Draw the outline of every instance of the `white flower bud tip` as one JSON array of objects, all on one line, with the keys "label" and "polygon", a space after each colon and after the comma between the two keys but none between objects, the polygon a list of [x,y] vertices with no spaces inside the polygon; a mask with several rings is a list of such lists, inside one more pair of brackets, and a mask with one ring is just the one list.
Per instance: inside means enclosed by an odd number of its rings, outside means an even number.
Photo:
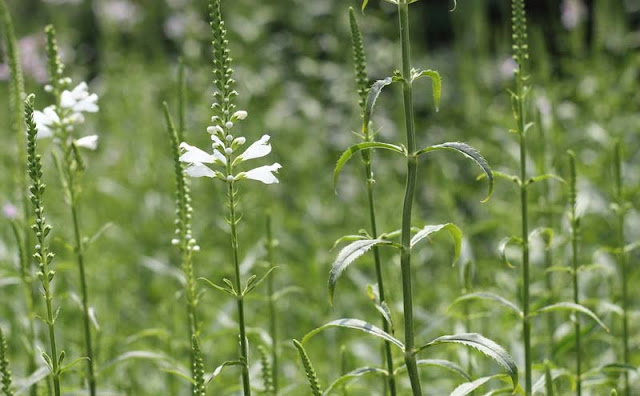
[{"label": "white flower bud tip", "polygon": [[200,249],[199,245],[195,245],[192,247],[192,251],[197,252],[201,251],[200,250]]},{"label": "white flower bud tip", "polygon": [[234,125],[233,122],[229,121],[227,121],[225,125],[225,126],[227,129],[231,129],[233,126]]},{"label": "white flower bud tip", "polygon": [[233,151],[230,147],[226,147],[228,148],[225,148],[225,154],[230,155],[234,152]]},{"label": "white flower bud tip", "polygon": [[233,140],[233,136],[231,135],[227,135],[225,138],[227,142],[231,142]]},{"label": "white flower bud tip", "polygon": [[235,139],[234,144],[241,145],[245,144],[246,142],[246,138],[244,137],[240,137]]},{"label": "white flower bud tip", "polygon": [[232,175],[228,175],[226,178],[227,182],[228,180],[229,182],[234,181],[234,176]]},{"label": "white flower bud tip", "polygon": [[247,117],[248,113],[247,112],[243,110],[239,110],[234,113],[232,117],[235,119],[239,120],[243,120]]},{"label": "white flower bud tip", "polygon": [[179,240],[174,238],[174,239],[171,240],[171,244],[173,245],[177,245],[179,244]]}]

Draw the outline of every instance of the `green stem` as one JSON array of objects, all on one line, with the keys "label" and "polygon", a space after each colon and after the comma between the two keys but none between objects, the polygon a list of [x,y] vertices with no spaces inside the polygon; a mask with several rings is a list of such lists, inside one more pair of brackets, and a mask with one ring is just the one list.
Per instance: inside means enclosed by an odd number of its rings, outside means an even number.
[{"label": "green stem", "polygon": [[[531,330],[529,313],[530,311],[530,284],[529,251],[528,228],[528,192],[526,184],[526,138],[524,134],[523,113],[520,113],[519,127],[522,127],[520,136],[521,176],[522,181],[520,194],[521,202],[522,234],[522,257],[523,317],[523,330],[525,361],[525,393],[527,396],[532,394],[532,369],[531,346]],[[523,110],[523,104],[519,102],[519,109]]]},{"label": "green stem", "polygon": [[[366,151],[362,154],[363,159],[367,184],[367,195],[368,199],[370,223],[372,236],[378,238],[376,215],[375,210],[375,200],[373,188],[375,182],[371,165],[371,153]],[[391,396],[396,396],[396,389],[393,359],[390,342],[384,341],[384,359],[387,366],[387,370],[389,374],[386,380],[386,385],[388,388]],[[374,245],[373,250],[374,262],[378,287],[379,298],[381,303],[386,301],[383,276],[380,256],[378,247]],[[383,329],[386,333],[390,333],[390,326],[386,319],[382,316],[382,321]],[[369,140],[369,130],[368,126],[363,125],[365,137]]]},{"label": "green stem", "polygon": [[[231,244],[234,268],[235,272],[235,284],[237,292],[237,304],[241,359],[243,360],[242,371],[242,377],[244,396],[250,396],[251,392],[250,381],[248,369],[248,348],[246,334],[244,312],[244,296],[242,293],[242,289],[238,249],[237,226],[235,193],[233,183],[233,181],[227,181],[227,188],[229,211],[229,222],[231,230]],[[232,174],[231,164],[228,160],[228,175]]]},{"label": "green stem", "polygon": [[[622,290],[622,297],[623,343],[623,358],[625,364],[630,364],[629,333],[628,316],[628,267],[627,256],[624,251],[625,243],[625,234],[624,229],[626,206],[623,194],[622,165],[621,149],[619,141],[615,147],[615,153],[614,168],[616,183],[617,219],[617,234],[619,246],[618,263],[620,269]],[[629,376],[626,371],[624,375],[625,389],[625,396],[631,396],[629,380]]]},{"label": "green stem", "polygon": [[399,21],[402,52],[403,101],[408,154],[407,159],[407,174],[405,194],[403,205],[402,228],[402,243],[401,264],[403,291],[403,296],[405,335],[405,350],[404,357],[410,379],[413,396],[422,396],[420,379],[414,351],[413,297],[412,292],[411,265],[411,253],[410,249],[412,206],[415,195],[417,176],[417,163],[413,104],[412,89],[410,79],[411,65],[408,8],[407,0],[398,1]]},{"label": "green stem", "polygon": [[[573,267],[573,296],[575,304],[580,304],[579,294],[578,271],[578,250],[579,226],[579,219],[576,213],[576,174],[575,159],[574,155],[570,151],[570,168],[571,172],[570,189],[570,195],[571,213],[570,217],[571,227],[572,269]],[[582,391],[581,372],[582,360],[581,333],[580,319],[576,314],[574,323],[575,329],[576,367],[576,396],[582,396]]]},{"label": "green stem", "polygon": [[95,358],[93,350],[91,331],[91,325],[89,309],[88,289],[87,285],[84,258],[84,248],[79,224],[76,192],[75,194],[74,178],[72,174],[73,170],[68,168],[69,175],[68,182],[69,183],[70,203],[73,225],[75,241],[75,247],[81,287],[83,314],[83,326],[86,352],[87,358],[87,369],[89,390],[90,396],[96,396],[97,389],[95,370]]},{"label": "green stem", "polygon": [[[272,359],[272,375],[273,388],[276,395],[278,392],[278,375],[279,371],[278,362],[278,343],[277,320],[277,315],[274,296],[274,281],[273,276],[269,276],[267,280],[268,295],[269,297],[269,330],[272,343],[271,357]],[[268,263],[270,268],[275,267],[275,257],[274,252],[275,242],[273,239],[272,231],[271,214],[267,218],[267,247]]]}]

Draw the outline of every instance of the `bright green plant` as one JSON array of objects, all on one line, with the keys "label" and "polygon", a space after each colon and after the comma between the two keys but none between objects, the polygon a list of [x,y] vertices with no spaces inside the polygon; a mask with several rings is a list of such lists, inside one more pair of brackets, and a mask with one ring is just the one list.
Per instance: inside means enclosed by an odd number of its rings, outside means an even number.
[{"label": "bright green plant", "polygon": [[[302,346],[313,336],[324,329],[336,327],[355,329],[389,342],[401,350],[405,365],[390,373],[386,370],[369,367],[354,370],[360,374],[349,373],[338,379],[336,384],[368,372],[393,378],[401,370],[408,371],[413,396],[423,395],[418,366],[417,354],[427,348],[444,343],[451,343],[472,346],[482,351],[502,365],[512,378],[514,388],[517,384],[517,369],[511,357],[497,344],[477,334],[468,333],[440,337],[418,348],[415,342],[415,327],[413,319],[413,300],[411,266],[411,252],[419,242],[438,232],[447,231],[455,241],[455,261],[460,254],[461,242],[461,230],[453,224],[429,225],[419,229],[412,228],[412,209],[416,188],[418,159],[421,155],[440,150],[457,151],[471,159],[482,168],[490,182],[489,196],[493,187],[493,175],[483,156],[469,145],[458,142],[450,142],[418,149],[416,142],[412,91],[414,82],[423,77],[431,78],[435,104],[438,109],[441,89],[439,74],[432,70],[417,71],[411,67],[409,24],[409,1],[397,1],[402,59],[402,71],[396,71],[392,76],[374,83],[368,93],[364,104],[363,125],[368,126],[377,100],[383,88],[396,82],[402,86],[407,146],[371,141],[367,141],[353,145],[342,154],[338,161],[334,174],[335,182],[343,167],[356,152],[383,149],[402,155],[407,160],[407,176],[401,226],[401,230],[373,237],[361,236],[348,236],[341,239],[354,241],[341,250],[332,266],[329,279],[329,296],[332,303],[337,281],[348,266],[375,246],[384,246],[399,249],[401,258],[402,284],[404,311],[404,343],[387,332],[359,319],[346,318],[332,321],[308,333],[302,340]],[[387,309],[381,309],[384,316],[392,329],[391,312]],[[489,380],[484,380],[464,387],[473,390]],[[453,363],[446,361],[435,365],[450,367]],[[397,236],[401,237],[401,243],[392,241]]]},{"label": "bright green plant", "polygon": [[50,25],[45,28],[47,39],[47,51],[50,82],[45,88],[55,99],[55,104],[47,107],[42,111],[35,111],[34,116],[39,129],[38,138],[52,137],[58,149],[53,155],[64,187],[66,201],[70,210],[74,240],[74,249],[80,281],[85,352],[87,359],[87,378],[90,395],[95,396],[97,392],[96,369],[96,358],[94,351],[92,332],[92,321],[95,322],[95,316],[89,302],[89,289],[86,272],[85,256],[89,240],[84,237],[81,228],[79,197],[81,189],[81,178],[85,165],[80,152],[80,148],[96,150],[98,139],[97,134],[76,138],[71,134],[76,127],[84,122],[84,113],[94,113],[98,111],[97,94],[90,94],[86,83],[82,82],[70,91],[71,79],[64,76],[64,65],[60,59],[55,29]]},{"label": "bright green plant", "polygon": [[[265,382],[265,389],[276,395],[279,389],[279,383],[278,379],[279,373],[279,364],[278,351],[279,347],[278,336],[278,317],[276,307],[277,296],[275,293],[274,276],[270,276],[267,280],[267,292],[269,316],[269,334],[271,341],[271,355],[270,370],[264,368],[268,362],[266,355],[263,361],[263,367]],[[275,249],[278,243],[273,237],[272,220],[271,214],[268,214],[266,220],[266,242],[267,258],[269,270],[276,269],[275,254]]]},{"label": "bright green plant", "polygon": [[[213,0],[209,3],[213,36],[214,84],[217,90],[214,94],[215,101],[212,106],[214,114],[211,119],[213,125],[206,129],[211,137],[213,154],[201,150],[184,142],[179,146],[184,151],[179,160],[188,164],[185,173],[192,177],[206,177],[222,180],[226,184],[228,216],[226,220],[230,227],[232,264],[235,276],[234,282],[224,278],[225,287],[209,282],[213,287],[234,297],[237,303],[240,356],[239,362],[242,369],[242,388],[245,396],[252,395],[249,375],[248,344],[244,308],[244,298],[270,274],[271,268],[259,281],[255,275],[249,278],[244,286],[241,278],[237,226],[240,219],[238,208],[238,183],[245,179],[257,180],[267,184],[279,183],[274,174],[282,167],[277,163],[260,167],[245,171],[238,171],[238,167],[246,161],[263,157],[271,153],[270,137],[265,135],[241,153],[237,152],[246,142],[245,137],[234,137],[232,128],[247,117],[247,111],[236,110],[235,100],[238,94],[234,89],[235,81],[232,77],[231,59],[229,53],[227,34],[221,11],[220,0]],[[204,164],[212,164],[221,170],[214,170]]]}]

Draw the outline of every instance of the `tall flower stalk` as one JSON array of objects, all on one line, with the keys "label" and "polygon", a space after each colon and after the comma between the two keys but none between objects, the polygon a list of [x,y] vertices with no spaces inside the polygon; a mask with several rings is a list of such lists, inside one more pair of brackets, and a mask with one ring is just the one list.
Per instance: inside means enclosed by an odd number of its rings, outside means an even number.
[{"label": "tall flower stalk", "polygon": [[[213,0],[209,3],[213,40],[214,84],[217,90],[214,94],[212,125],[206,128],[212,141],[212,154],[183,142],[180,146],[183,151],[180,161],[189,164],[185,171],[190,177],[207,177],[221,180],[226,184],[228,216],[226,220],[229,225],[231,236],[230,240],[232,261],[234,274],[234,283],[228,282],[228,288],[213,286],[235,296],[237,305],[240,359],[242,370],[242,385],[245,396],[252,395],[248,367],[248,345],[244,309],[244,297],[266,278],[257,281],[255,276],[250,277],[243,289],[239,258],[239,245],[237,228],[240,218],[238,210],[238,194],[237,183],[245,179],[252,179],[268,184],[278,183],[275,173],[282,167],[278,163],[262,166],[246,171],[238,171],[238,167],[245,161],[263,157],[271,153],[270,137],[265,135],[240,153],[239,149],[246,143],[245,137],[234,137],[233,132],[234,125],[247,117],[247,111],[236,110],[235,100],[237,93],[234,89],[235,81],[232,77],[231,59],[224,23],[221,12],[220,0]],[[204,164],[211,164],[219,169],[214,170]]]},{"label": "tall flower stalk", "polygon": [[[349,13],[356,82],[359,98],[359,104],[363,120],[360,135],[364,142],[373,142],[373,135],[370,130],[370,121],[365,121],[366,104],[369,88],[369,80],[367,76],[365,51],[361,34],[353,8],[349,8]],[[372,151],[362,150],[362,158],[367,188],[367,195],[371,238],[378,238],[375,204],[374,186],[375,182],[372,169]],[[386,300],[379,247],[375,245],[372,249],[376,274],[378,298],[381,305],[386,305]],[[393,359],[390,341],[384,341],[384,357],[389,375],[386,380],[386,386],[392,396],[396,396],[396,390]],[[390,324],[383,315],[382,318],[383,330],[390,334]]]},{"label": "tall flower stalk", "polygon": [[[271,349],[271,384],[274,395],[278,395],[279,383],[278,378],[279,370],[278,347],[279,349],[278,334],[278,317],[276,307],[276,297],[275,292],[274,277],[270,276],[267,280],[267,287],[269,314],[269,334],[272,342]],[[277,241],[273,238],[272,219],[271,214],[268,214],[266,222],[266,245],[268,266],[270,270],[276,268],[275,263],[275,249],[277,245]]]},{"label": "tall flower stalk", "polygon": [[[27,368],[29,373],[33,373],[37,367],[35,350],[36,346],[35,317],[32,269],[32,263],[28,251],[32,243],[31,233],[28,222],[31,215],[29,208],[29,204],[26,193],[28,186],[26,151],[26,140],[24,110],[24,81],[20,58],[11,16],[7,6],[5,0],[0,0],[0,31],[4,33],[4,39],[7,59],[11,76],[9,87],[9,109],[11,116],[10,128],[16,140],[17,156],[17,165],[16,183],[21,194],[23,219],[11,223],[17,245],[20,270],[20,277],[25,296],[25,303],[28,316],[27,326],[27,335],[29,346],[27,353]],[[30,388],[30,396],[37,396],[37,384],[33,384]]]},{"label": "tall flower stalk", "polygon": [[[622,170],[622,158],[620,142],[615,143],[614,154],[614,160],[615,196],[616,204],[614,207],[616,215],[617,226],[618,252],[617,258],[620,275],[621,286],[622,325],[622,342],[623,362],[628,365],[630,364],[629,329],[628,317],[629,313],[628,307],[629,303],[628,288],[629,268],[625,242],[625,217],[629,206],[624,197],[624,188]],[[625,370],[624,377],[624,396],[631,396],[631,390],[629,382],[629,374]]]},{"label": "tall flower stalk", "polygon": [[85,121],[83,113],[98,112],[97,95],[89,93],[87,85],[83,81],[70,91],[71,79],[64,76],[64,66],[59,56],[59,52],[54,27],[50,25],[45,28],[47,39],[47,51],[50,82],[44,89],[54,96],[56,103],[46,108],[42,112],[36,111],[34,115],[39,131],[38,138],[52,137],[59,150],[54,157],[63,181],[67,203],[69,207],[73,227],[74,249],[79,275],[81,294],[85,354],[87,358],[87,378],[90,395],[95,396],[97,392],[95,360],[91,330],[91,310],[89,302],[85,260],[85,244],[80,223],[79,205],[80,179],[84,170],[84,162],[78,149],[83,148],[93,150],[97,148],[97,135],[91,135],[75,139],[72,133],[77,126]]},{"label": "tall flower stalk", "polygon": [[[572,272],[573,294],[573,302],[580,305],[578,272],[579,270],[578,244],[580,229],[580,219],[576,209],[577,185],[577,178],[575,158],[575,154],[571,151],[568,152],[570,173],[569,184],[569,198],[570,208],[569,219],[571,227]],[[581,378],[582,370],[582,357],[581,334],[580,316],[575,314],[574,323],[575,339],[576,361],[576,396],[582,396],[582,382]]]},{"label": "tall flower stalk", "polygon": [[43,199],[46,185],[42,182],[42,171],[41,158],[37,150],[37,136],[38,132],[34,117],[34,95],[30,95],[25,102],[25,119],[27,127],[27,152],[28,174],[31,180],[30,193],[30,200],[34,208],[35,222],[32,228],[36,237],[35,251],[34,256],[38,264],[39,269],[37,276],[41,283],[46,309],[46,318],[43,319],[47,325],[49,338],[50,354],[43,352],[43,356],[50,370],[53,380],[54,396],[60,396],[60,364],[64,358],[64,352],[58,353],[55,331],[55,322],[56,318],[53,307],[53,295],[51,285],[55,275],[55,271],[50,269],[50,265],[53,259],[54,255],[49,249],[47,237],[52,227],[45,222]]},{"label": "tall flower stalk", "polygon": [[[180,142],[178,132],[175,127],[166,103],[164,103],[164,113],[168,129],[174,163],[176,186],[175,200],[176,206],[175,233],[171,243],[179,248],[181,256],[181,267],[185,277],[185,290],[189,333],[188,338],[189,342],[194,342],[199,335],[199,325],[197,312],[198,296],[195,284],[195,279],[193,265],[193,255],[200,249],[193,237],[191,228],[192,212],[190,190],[188,180],[184,173],[185,165],[179,160],[180,154],[179,146]],[[196,377],[195,349],[191,348],[192,352],[191,356],[192,378]]]},{"label": "tall flower stalk", "polygon": [[530,310],[530,274],[529,251],[528,196],[527,169],[527,150],[526,133],[528,128],[526,118],[525,102],[530,90],[525,73],[525,64],[528,59],[527,28],[526,23],[525,4],[524,0],[513,0],[512,4],[513,40],[513,57],[517,65],[515,71],[516,89],[512,96],[512,101],[516,125],[516,132],[519,138],[520,148],[520,181],[521,227],[522,261],[522,320],[524,347],[525,371],[525,395],[531,395],[532,389],[531,323]]}]

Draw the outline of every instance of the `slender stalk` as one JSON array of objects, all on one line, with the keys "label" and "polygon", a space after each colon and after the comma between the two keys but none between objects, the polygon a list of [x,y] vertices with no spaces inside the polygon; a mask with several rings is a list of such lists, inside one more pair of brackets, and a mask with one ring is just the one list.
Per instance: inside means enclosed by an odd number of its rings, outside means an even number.
[{"label": "slender stalk", "polygon": [[12,376],[11,372],[9,368],[9,364],[7,356],[7,351],[8,347],[2,330],[0,327],[0,382],[2,393],[6,396],[14,396],[12,385]]},{"label": "slender stalk", "polygon": [[[235,274],[235,287],[238,292],[236,297],[237,301],[238,322],[240,343],[240,354],[243,362],[242,369],[242,377],[244,396],[251,396],[250,379],[248,369],[248,346],[246,334],[244,311],[244,296],[242,292],[242,287],[238,249],[237,225],[238,221],[236,214],[236,192],[234,188],[234,183],[232,180],[227,182],[227,191],[229,215],[228,221],[230,226],[231,236],[231,246],[233,262]],[[228,162],[228,175],[234,174],[233,173],[230,159]]]},{"label": "slender stalk", "polygon": [[45,239],[51,230],[50,226],[45,223],[43,202],[42,202],[45,186],[42,182],[42,170],[40,156],[37,152],[37,130],[33,115],[33,106],[34,96],[30,95],[25,102],[25,118],[27,126],[28,172],[32,182],[30,189],[31,195],[30,199],[34,206],[36,219],[33,228],[38,242],[35,247],[35,256],[39,265],[38,277],[41,282],[45,301],[47,315],[45,320],[48,330],[50,349],[51,354],[47,360],[50,366],[55,396],[60,396],[60,379],[59,356],[57,350],[55,331],[55,317],[52,305],[53,294],[51,288],[51,282],[55,276],[55,271],[50,270],[50,264],[54,256],[50,251]]},{"label": "slender stalk", "polygon": [[[573,297],[575,304],[580,304],[579,294],[578,271],[578,241],[580,229],[580,220],[576,212],[576,193],[577,195],[576,182],[577,178],[576,171],[575,156],[573,152],[569,151],[570,167],[570,191],[569,195],[571,208],[570,216],[571,230],[572,263]],[[575,315],[574,330],[575,330],[576,366],[576,396],[582,396],[581,367],[582,361],[581,332],[580,319],[579,315]]]},{"label": "slender stalk", "polygon": [[[624,189],[622,177],[622,166],[621,147],[619,142],[616,142],[614,156],[614,168],[616,187],[617,215],[618,258],[618,264],[621,278],[622,294],[622,307],[623,333],[622,337],[623,357],[624,364],[630,364],[629,332],[628,315],[628,261],[627,256],[624,250],[625,246],[625,235],[624,228],[626,207],[626,203],[624,199]],[[625,396],[631,396],[629,380],[629,376],[626,371],[624,375]]]},{"label": "slender stalk", "polygon": [[84,256],[84,247],[82,241],[82,234],[80,228],[78,214],[77,193],[72,169],[68,169],[68,185],[70,197],[70,206],[74,232],[76,256],[80,279],[83,314],[83,326],[85,345],[85,350],[87,358],[87,369],[89,390],[90,396],[95,396],[97,392],[97,387],[95,371],[95,357],[93,349],[91,330],[90,308],[89,303],[88,290],[86,278],[86,270]]},{"label": "slender stalk", "polygon": [[[21,165],[17,167],[18,171],[16,175],[17,185],[21,194],[23,218],[21,224],[13,224],[14,232],[18,248],[21,277],[21,281],[23,286],[28,317],[28,324],[27,335],[30,347],[27,352],[27,370],[32,374],[37,368],[35,349],[36,345],[36,334],[34,324],[35,318],[33,280],[31,276],[31,260],[27,252],[32,243],[28,222],[31,214],[26,193],[28,187],[25,133],[24,105],[22,100],[24,93],[24,80],[20,60],[19,49],[17,45],[12,20],[5,0],[0,0],[0,25],[4,33],[7,58],[11,76],[9,97],[12,133],[16,136],[16,146],[18,150],[17,162]],[[30,396],[37,396],[39,387],[35,384],[29,388]]]},{"label": "slender stalk", "polygon": [[[353,8],[349,9],[353,53],[356,75],[356,81],[360,98],[359,104],[363,115],[365,110],[366,98],[368,94],[368,80],[366,70],[366,64],[364,46]],[[374,185],[375,181],[373,177],[372,164],[372,153],[369,151],[362,151],[362,157],[367,187],[367,195],[371,233],[374,238],[378,237],[375,207]],[[384,393],[386,396],[388,390],[391,396],[396,396],[396,389],[393,359],[390,342],[384,341],[383,359],[387,366],[387,370],[389,374],[385,382],[385,389]],[[378,288],[378,295],[381,303],[385,303],[386,300],[380,255],[378,245],[372,248],[374,259],[374,263]],[[363,121],[362,126],[362,135],[365,141],[373,141],[373,137],[370,131],[369,125]],[[381,316],[383,329],[386,333],[390,333],[390,326],[384,316]]]},{"label": "slender stalk", "polygon": [[513,16],[513,38],[514,58],[518,66],[515,72],[516,86],[516,91],[513,96],[515,115],[517,123],[517,132],[519,136],[520,150],[520,181],[521,223],[522,255],[522,296],[523,312],[522,319],[525,365],[525,395],[529,396],[532,392],[532,367],[531,344],[530,303],[530,273],[529,250],[528,198],[527,165],[526,159],[527,154],[525,102],[529,89],[526,83],[524,65],[528,58],[525,5],[524,0],[513,0],[512,6]]},{"label": "slender stalk", "polygon": [[[278,337],[277,324],[278,326],[274,294],[274,281],[273,276],[269,276],[267,280],[267,289],[269,305],[269,331],[272,342],[271,359],[272,360],[271,367],[272,371],[271,373],[273,389],[276,395],[278,392],[278,376],[279,370],[278,363]],[[270,213],[267,217],[266,227],[267,241],[267,258],[269,267],[272,268],[275,266],[275,254],[274,252],[276,243],[273,238],[272,231],[272,225],[271,216]]]},{"label": "slender stalk", "polygon": [[408,0],[400,0],[398,3],[400,35],[402,51],[402,81],[404,113],[408,154],[407,159],[407,171],[406,186],[403,204],[403,209],[401,239],[402,246],[401,261],[405,334],[405,350],[404,357],[410,379],[413,396],[422,396],[420,379],[414,351],[413,297],[412,292],[411,263],[411,253],[410,248],[412,207],[415,195],[417,176],[417,164],[414,117],[412,87],[410,81],[411,64],[409,23],[408,12]]}]

